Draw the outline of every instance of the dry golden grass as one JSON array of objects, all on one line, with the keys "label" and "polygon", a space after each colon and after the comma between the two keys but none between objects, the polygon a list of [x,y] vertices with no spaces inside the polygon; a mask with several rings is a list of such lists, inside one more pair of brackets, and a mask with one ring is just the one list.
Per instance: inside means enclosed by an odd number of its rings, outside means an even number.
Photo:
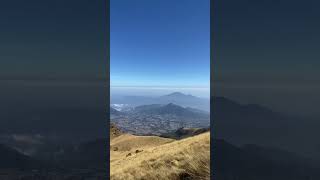
[{"label": "dry golden grass", "polygon": [[112,139],[117,137],[121,135],[122,134],[123,134],[121,130],[113,123],[111,123],[110,126],[110,140],[112,140]]},{"label": "dry golden grass", "polygon": [[112,180],[173,180],[190,179],[205,180],[210,179],[210,131],[196,136],[180,140],[175,140],[153,136],[136,136],[125,134],[119,136],[111,140],[111,147],[110,174]]}]

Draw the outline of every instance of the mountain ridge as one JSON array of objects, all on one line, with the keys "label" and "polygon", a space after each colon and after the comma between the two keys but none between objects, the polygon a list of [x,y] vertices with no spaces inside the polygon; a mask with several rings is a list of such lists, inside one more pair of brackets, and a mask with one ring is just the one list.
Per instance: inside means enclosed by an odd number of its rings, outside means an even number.
[{"label": "mountain ridge", "polygon": [[110,145],[110,180],[122,180],[146,179],[155,180],[160,178],[164,180],[195,179],[201,179],[206,180],[210,179],[210,132],[201,134],[179,140],[177,140],[155,136],[137,136],[129,134],[123,134],[111,140]]},{"label": "mountain ridge", "polygon": [[197,97],[196,96],[184,94],[180,92],[174,92],[172,93],[156,97],[140,96],[127,96],[120,98],[112,98],[111,100],[111,104],[129,104],[132,106],[139,106],[147,104],[167,104],[172,103],[185,107],[190,107],[199,109],[207,111],[209,111],[210,107],[210,103],[209,99]]}]

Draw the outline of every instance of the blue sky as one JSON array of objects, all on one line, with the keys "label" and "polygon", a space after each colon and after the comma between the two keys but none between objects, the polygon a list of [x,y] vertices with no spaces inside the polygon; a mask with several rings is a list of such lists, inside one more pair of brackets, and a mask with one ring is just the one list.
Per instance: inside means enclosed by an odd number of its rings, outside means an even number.
[{"label": "blue sky", "polygon": [[111,63],[110,67],[111,79],[111,86],[139,86],[200,87],[209,87],[210,81],[210,7],[209,0],[151,0],[111,0],[110,9],[111,14],[110,25],[110,43]]}]

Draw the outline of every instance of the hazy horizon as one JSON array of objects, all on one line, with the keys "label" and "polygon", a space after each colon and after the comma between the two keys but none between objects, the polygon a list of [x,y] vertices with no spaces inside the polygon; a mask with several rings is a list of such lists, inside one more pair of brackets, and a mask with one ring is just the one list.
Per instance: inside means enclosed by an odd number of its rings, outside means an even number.
[{"label": "hazy horizon", "polygon": [[210,97],[210,88],[208,87],[162,87],[156,86],[152,87],[134,86],[111,86],[110,88],[110,92],[111,98],[117,96],[117,97],[122,96],[141,96],[152,97],[165,95],[170,94],[175,92],[179,92],[188,95],[192,95],[197,97],[209,99]]},{"label": "hazy horizon", "polygon": [[[154,95],[165,94],[171,91],[179,91],[194,94],[198,96],[209,96],[210,76],[210,0],[198,2],[194,1],[187,1],[182,4],[181,1],[159,0],[151,1],[145,0],[133,2],[129,0],[110,1],[111,5],[110,14],[110,50],[111,54],[110,59],[110,76],[111,94],[128,93],[131,95],[140,94]],[[200,88],[207,87],[209,90],[191,90],[190,88]],[[114,92],[115,89],[122,92]],[[123,88],[127,88],[126,93]]]}]

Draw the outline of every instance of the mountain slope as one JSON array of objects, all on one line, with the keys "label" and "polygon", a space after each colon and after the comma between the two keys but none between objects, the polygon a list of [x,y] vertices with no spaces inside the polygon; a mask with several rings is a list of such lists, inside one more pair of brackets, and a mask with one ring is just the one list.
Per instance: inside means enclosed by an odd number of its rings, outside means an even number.
[{"label": "mountain slope", "polygon": [[110,139],[112,139],[121,135],[122,133],[122,132],[114,123],[110,123],[110,133],[109,131],[110,135]]},{"label": "mountain slope", "polygon": [[297,146],[296,141],[299,139],[308,139],[310,138],[305,138],[307,133],[303,131],[303,125],[299,119],[295,117],[291,117],[271,110],[262,106],[251,104],[247,105],[238,103],[223,97],[213,97],[213,107],[212,118],[213,116],[216,132],[216,138],[220,138],[237,145],[250,144],[254,144],[277,147],[283,149],[294,149],[301,152],[303,151],[304,146]]},{"label": "mountain slope", "polygon": [[171,103],[165,105],[157,104],[147,105],[139,106],[135,108],[135,112],[149,114],[163,115],[168,114],[186,118],[208,118],[209,120],[209,114],[206,113],[199,110],[200,111],[197,111],[191,108],[184,108],[175,104]]},{"label": "mountain slope", "polygon": [[179,129],[173,132],[167,133],[160,135],[162,137],[176,139],[183,139],[189,137],[190,137],[203,133],[210,131],[210,129],[208,128],[179,128]]},{"label": "mountain slope", "polygon": [[193,179],[205,180],[210,179],[210,133],[209,132],[181,140],[176,140],[152,136],[135,136],[128,134],[121,135],[111,140],[110,165],[110,177],[114,180],[127,180],[142,179],[155,180],[160,178],[164,180]]},{"label": "mountain slope", "polygon": [[121,112],[117,110],[112,107],[110,107],[110,114],[113,115],[121,115],[122,113]]},{"label": "mountain slope", "polygon": [[318,138],[320,134],[318,130],[320,126],[318,119],[312,119],[284,114],[282,113],[276,112],[264,106],[253,104],[241,104],[223,97],[213,97],[212,117],[215,128],[215,138],[224,139],[231,143],[236,145],[253,144],[264,146],[275,147],[280,149],[289,150],[303,155],[307,157],[316,158],[320,159],[320,152],[318,148]]},{"label": "mountain slope", "polygon": [[191,107],[202,110],[209,111],[210,107],[210,103],[209,99],[200,98],[195,96],[184,94],[179,92],[175,92],[170,94],[162,96],[158,98],[158,101],[164,104],[171,103],[177,104],[181,106],[187,107]]}]

